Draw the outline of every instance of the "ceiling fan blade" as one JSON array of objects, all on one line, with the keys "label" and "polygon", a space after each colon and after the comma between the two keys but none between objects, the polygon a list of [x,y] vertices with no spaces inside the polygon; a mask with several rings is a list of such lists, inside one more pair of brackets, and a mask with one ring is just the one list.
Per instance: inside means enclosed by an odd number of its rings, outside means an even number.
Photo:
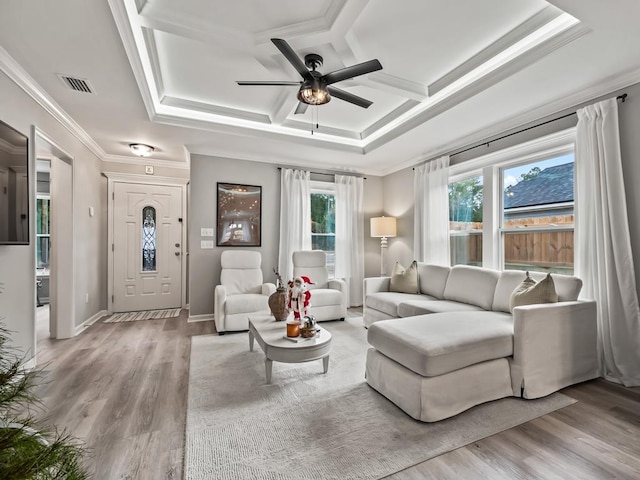
[{"label": "ceiling fan blade", "polygon": [[383,68],[378,60],[374,59],[369,61],[334,71],[323,76],[322,79],[327,85],[373,72]]},{"label": "ceiling fan blade", "polygon": [[239,85],[248,86],[246,85],[253,86],[290,86],[288,85],[295,86],[300,86],[302,82],[288,81],[237,81],[236,83]]},{"label": "ceiling fan blade", "polygon": [[308,104],[301,102],[299,102],[295,111],[294,114],[304,114],[306,111],[308,107]]},{"label": "ceiling fan blade", "polygon": [[271,40],[274,44],[280,51],[301,76],[306,79],[310,76],[309,71],[305,64],[295,52],[292,48],[285,40],[276,38],[272,38]]},{"label": "ceiling fan blade", "polygon": [[327,89],[331,96],[348,102],[354,104],[363,108],[368,108],[373,102],[338,88],[332,86],[328,86]]}]

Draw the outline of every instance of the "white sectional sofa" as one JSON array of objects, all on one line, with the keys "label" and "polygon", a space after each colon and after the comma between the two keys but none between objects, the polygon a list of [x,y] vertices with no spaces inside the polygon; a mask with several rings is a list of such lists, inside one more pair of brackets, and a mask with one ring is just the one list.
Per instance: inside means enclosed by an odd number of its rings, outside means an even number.
[{"label": "white sectional sofa", "polygon": [[[523,271],[500,271],[468,266],[445,267],[418,263],[419,294],[389,292],[390,278],[366,278],[364,284],[364,321],[371,347],[367,354],[366,377],[369,384],[414,418],[428,422],[437,421],[457,414],[477,404],[509,396],[531,399],[545,396],[566,386],[598,377],[596,342],[596,303],[577,299],[583,283],[576,276],[552,275],[558,296],[558,303],[521,306],[510,312],[509,303],[512,292],[526,276]],[[536,281],[545,277],[543,273],[531,273]]]}]

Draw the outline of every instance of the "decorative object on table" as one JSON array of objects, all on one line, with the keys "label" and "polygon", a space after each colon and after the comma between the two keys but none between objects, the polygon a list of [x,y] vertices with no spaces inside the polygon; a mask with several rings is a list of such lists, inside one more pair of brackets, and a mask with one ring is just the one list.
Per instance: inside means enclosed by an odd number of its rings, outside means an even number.
[{"label": "decorative object on table", "polygon": [[315,316],[309,315],[304,317],[303,321],[300,328],[300,335],[305,338],[311,338],[315,336],[317,332],[317,328]]},{"label": "decorative object on table", "polygon": [[288,296],[281,277],[277,270],[274,268],[273,270],[276,277],[276,291],[269,297],[268,304],[271,311],[276,321],[282,321],[286,320],[289,314],[289,310],[287,308],[287,300]]},{"label": "decorative object on table", "polygon": [[370,233],[372,237],[381,239],[381,276],[386,276],[385,261],[385,255],[387,248],[387,238],[396,237],[397,233],[396,217],[382,217],[370,218]]},{"label": "decorative object on table", "polygon": [[217,246],[261,246],[261,186],[243,185],[217,182]]},{"label": "decorative object on table", "polygon": [[293,311],[294,319],[300,321],[303,317],[308,315],[309,312],[311,293],[308,286],[315,284],[306,276],[299,276],[288,282],[288,298],[287,307],[289,311]]},{"label": "decorative object on table", "polygon": [[291,338],[298,337],[300,334],[300,327],[301,323],[299,321],[293,320],[289,320],[286,324],[287,337],[293,337]]}]

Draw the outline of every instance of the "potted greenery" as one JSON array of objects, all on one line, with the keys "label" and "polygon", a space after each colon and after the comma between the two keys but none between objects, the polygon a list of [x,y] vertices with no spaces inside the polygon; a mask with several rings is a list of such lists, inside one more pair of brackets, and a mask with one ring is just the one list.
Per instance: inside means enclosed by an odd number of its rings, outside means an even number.
[{"label": "potted greenery", "polygon": [[[42,426],[33,416],[34,407],[41,405],[40,401],[33,392],[39,372],[34,370],[28,371],[23,367],[24,359],[10,346],[9,333],[2,323],[0,317],[0,478],[16,480],[39,480],[58,479],[73,480],[90,478],[80,462],[85,449],[78,442],[65,432],[59,432],[53,427]],[[2,293],[2,284],[0,284],[0,293]]]}]

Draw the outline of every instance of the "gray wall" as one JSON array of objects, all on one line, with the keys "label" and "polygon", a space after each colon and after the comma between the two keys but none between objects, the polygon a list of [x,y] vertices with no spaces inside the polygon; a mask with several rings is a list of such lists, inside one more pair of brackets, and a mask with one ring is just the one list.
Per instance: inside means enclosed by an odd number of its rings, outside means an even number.
[{"label": "gray wall", "polygon": [[[220,256],[225,249],[232,249],[240,251],[251,250],[260,251],[262,258],[262,270],[265,281],[276,283],[272,269],[277,266],[278,252],[280,188],[280,173],[275,165],[200,155],[191,155],[191,166],[189,218],[189,294],[190,316],[213,314],[214,290],[220,279]],[[201,228],[216,228],[216,187],[217,182],[257,185],[262,187],[262,230],[260,247],[215,247],[215,237],[200,237]],[[214,249],[200,249],[200,240],[214,240]]]},{"label": "gray wall", "polygon": [[[262,247],[234,247],[239,250],[256,250],[261,252],[263,275],[266,281],[276,283],[272,268],[277,267],[279,240],[280,190],[280,172],[275,165],[263,163],[200,155],[191,155],[191,169],[189,213],[189,298],[190,312],[192,316],[213,314],[213,292],[220,279],[220,257],[223,251],[231,247],[215,247],[211,249],[200,249],[201,240],[214,240],[215,245],[215,238],[205,238],[200,236],[200,228],[214,228],[216,224],[216,182],[236,183],[262,186]],[[380,255],[379,239],[371,239],[369,233],[369,218],[382,215],[383,193],[383,178],[370,176],[364,182],[363,200],[365,219],[364,232],[365,242],[365,276],[378,276],[380,271]]]},{"label": "gray wall", "polygon": [[364,259],[365,277],[372,277],[380,275],[380,239],[370,237],[370,219],[374,217],[378,217],[384,214],[383,203],[384,198],[383,193],[383,177],[379,177],[368,175],[364,181],[363,198],[364,222]]},{"label": "gray wall", "polygon": [[[637,186],[640,175],[640,103],[640,84],[636,84],[545,118],[531,124],[515,127],[505,134],[569,113],[582,106],[627,92],[628,96],[624,103],[619,102],[619,120],[622,157],[631,241],[635,262],[634,266],[637,284],[640,296],[640,190]],[[388,271],[396,260],[405,265],[413,260],[413,171],[411,167],[387,176],[383,180],[383,206],[386,214],[398,217],[398,237],[389,240]],[[458,164],[476,157],[553,133],[577,125],[576,115],[490,143],[489,147],[484,146],[452,157],[451,164]],[[467,147],[462,143],[458,151]]]},{"label": "gray wall", "polygon": [[[75,273],[77,290],[75,310],[76,324],[81,323],[106,307],[106,217],[106,182],[100,179],[101,161],[63,126],[52,117],[8,77],[0,71],[0,119],[30,137],[30,147],[32,151],[29,168],[30,173],[36,172],[33,140],[30,126],[35,125],[62,148],[74,157],[75,177],[74,206],[75,212],[74,217],[78,248],[74,255],[76,260]],[[35,283],[36,279],[35,262],[35,228],[30,231],[31,241],[30,246],[0,246],[0,282],[4,282],[4,293],[0,294],[0,316],[9,330],[15,332],[12,336],[13,343],[31,358],[35,350]],[[35,175],[30,175],[30,218],[33,223],[35,206]],[[96,214],[93,218],[88,215],[88,206],[94,206]],[[84,292],[89,293],[89,304],[84,301]]]}]

